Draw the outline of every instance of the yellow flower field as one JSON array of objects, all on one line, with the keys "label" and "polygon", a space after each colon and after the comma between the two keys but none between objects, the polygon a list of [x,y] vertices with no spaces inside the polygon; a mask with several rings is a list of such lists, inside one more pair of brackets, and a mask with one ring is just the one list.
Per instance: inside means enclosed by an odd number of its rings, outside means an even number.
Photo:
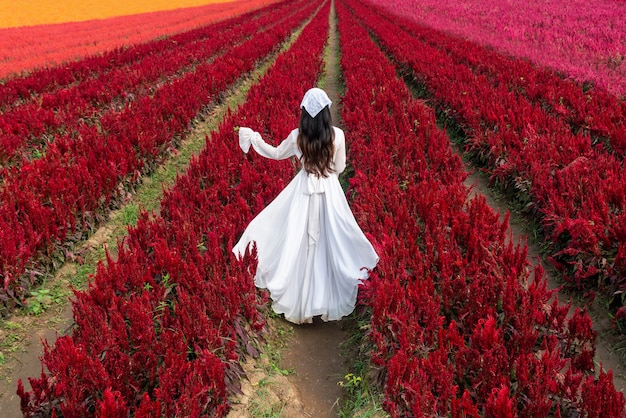
[{"label": "yellow flower field", "polygon": [[82,21],[94,19],[99,19],[157,11],[178,9],[179,8],[200,6],[215,3],[224,3],[233,0],[0,0],[0,28],[5,28]]}]

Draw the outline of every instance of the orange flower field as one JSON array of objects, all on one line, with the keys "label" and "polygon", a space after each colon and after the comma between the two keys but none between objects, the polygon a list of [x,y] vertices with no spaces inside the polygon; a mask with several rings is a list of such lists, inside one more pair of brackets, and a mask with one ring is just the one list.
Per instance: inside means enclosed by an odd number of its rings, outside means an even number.
[{"label": "orange flower field", "polygon": [[18,2],[3,0],[0,3],[0,27],[2,28],[74,22],[97,19],[104,19],[113,17],[190,7],[203,6],[208,4],[229,2],[229,0],[146,0],[138,1],[110,0],[106,1],[86,0],[65,0],[61,1],[45,0],[35,0],[27,2]]},{"label": "orange flower field", "polygon": [[242,0],[227,2],[220,0],[158,0],[134,2],[124,2],[120,0],[111,0],[107,2],[80,2],[76,0],[67,0],[61,3],[50,0],[39,0],[26,3],[12,3],[6,0],[1,0],[0,8],[0,79],[35,68],[59,64],[63,62],[129,45],[147,41],[161,36],[174,34],[216,21],[235,16],[271,3],[276,0]]}]

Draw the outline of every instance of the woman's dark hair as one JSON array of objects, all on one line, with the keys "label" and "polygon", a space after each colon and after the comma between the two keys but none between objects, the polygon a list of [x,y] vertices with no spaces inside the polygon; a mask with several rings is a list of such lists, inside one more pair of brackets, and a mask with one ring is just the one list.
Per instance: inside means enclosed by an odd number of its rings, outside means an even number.
[{"label": "woman's dark hair", "polygon": [[334,156],[334,133],[332,127],[332,120],[329,106],[325,106],[315,117],[311,117],[309,113],[303,108],[300,121],[297,144],[302,153],[302,163],[305,170],[310,173],[320,176],[327,177],[329,173],[334,171],[331,167]]}]

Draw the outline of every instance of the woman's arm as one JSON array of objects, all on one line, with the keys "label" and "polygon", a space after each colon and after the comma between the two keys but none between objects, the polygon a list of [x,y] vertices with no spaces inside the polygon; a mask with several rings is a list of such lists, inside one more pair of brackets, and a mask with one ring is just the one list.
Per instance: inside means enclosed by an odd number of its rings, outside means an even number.
[{"label": "woman's arm", "polygon": [[339,129],[335,129],[335,139],[337,146],[335,150],[334,163],[334,168],[337,175],[341,174],[345,170],[346,166],[346,156],[345,137],[343,131]]},{"label": "woman's arm", "polygon": [[276,147],[266,143],[258,132],[256,132],[249,128],[241,127],[239,130],[239,140],[242,150],[247,153],[251,145],[257,153],[267,158],[278,160],[285,159],[295,155],[295,144],[294,135],[294,131]]}]

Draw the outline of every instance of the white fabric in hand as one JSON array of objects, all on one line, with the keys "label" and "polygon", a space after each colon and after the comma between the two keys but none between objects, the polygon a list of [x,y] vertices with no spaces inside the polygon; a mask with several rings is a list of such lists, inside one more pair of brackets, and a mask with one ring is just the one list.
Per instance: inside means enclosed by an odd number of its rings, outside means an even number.
[{"label": "white fabric in hand", "polygon": [[255,134],[260,136],[258,133],[249,128],[245,127],[239,127],[239,144],[244,153],[248,153],[252,142],[252,139]]}]

